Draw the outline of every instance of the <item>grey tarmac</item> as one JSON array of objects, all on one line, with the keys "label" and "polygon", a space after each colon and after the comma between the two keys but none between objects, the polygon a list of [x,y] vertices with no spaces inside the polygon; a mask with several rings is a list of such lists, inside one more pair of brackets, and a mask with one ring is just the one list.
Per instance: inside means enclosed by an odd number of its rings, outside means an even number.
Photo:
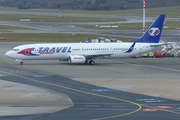
[{"label": "grey tarmac", "polygon": [[172,119],[179,120],[180,111],[180,107],[178,94],[180,81],[179,80],[180,64],[179,58],[156,58],[130,59],[132,58],[124,59],[102,60],[96,61],[96,65],[92,66],[88,65],[72,65],[65,62],[61,62],[53,60],[35,61],[24,61],[24,65],[20,65],[11,59],[7,58],[4,54],[6,51],[19,44],[25,44],[23,43],[9,43],[3,42],[0,46],[0,53],[1,57],[0,62],[0,70],[1,74],[5,74],[7,76],[0,76],[2,80],[25,84],[47,89],[54,91],[57,93],[63,93],[70,97],[74,105],[72,107],[50,114],[44,114],[23,116],[5,117],[0,117],[0,119],[7,120],[31,120],[35,119],[39,120],[43,119],[47,120],[64,119],[86,120],[93,119],[119,119],[132,120],[132,118],[139,119],[166,119],[164,120]]}]

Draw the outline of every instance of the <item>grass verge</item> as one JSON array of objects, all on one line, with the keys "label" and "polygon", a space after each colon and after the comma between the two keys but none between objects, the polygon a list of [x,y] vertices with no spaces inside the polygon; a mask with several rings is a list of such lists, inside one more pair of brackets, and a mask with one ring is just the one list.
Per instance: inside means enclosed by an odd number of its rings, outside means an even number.
[{"label": "grass verge", "polygon": [[109,22],[122,21],[126,21],[123,19],[114,19],[106,18],[108,19],[100,18],[94,18],[78,17],[71,17],[59,16],[61,17],[55,16],[50,16],[34,15],[28,15],[12,14],[2,14],[0,18],[0,21],[20,21],[20,19],[30,19],[31,22],[40,22],[38,21],[43,20],[45,22]]},{"label": "grass verge", "polygon": [[[63,13],[80,14],[89,14],[106,15],[115,15],[122,16],[120,15],[131,16],[142,16],[142,9],[136,9],[124,10],[108,11],[96,11],[80,10],[49,10],[43,9],[45,10],[37,9],[24,10],[16,9],[11,9],[1,8],[0,10],[5,11],[12,11],[29,12],[38,12],[55,13]],[[146,8],[146,16],[151,17],[151,16],[154,17],[159,16],[157,15],[164,13],[162,14],[166,14],[167,17],[173,17],[178,18],[180,16],[179,12],[180,10],[180,6],[171,6],[167,7],[163,7],[151,8]]]},{"label": "grass verge", "polygon": [[[0,34],[0,37],[6,37],[7,40],[5,41],[10,42],[85,42],[85,41],[89,35],[87,34],[72,34],[74,35],[70,34],[21,34],[13,33],[10,33],[6,34]],[[91,37],[91,39],[97,39],[98,37],[102,37],[109,38],[109,36],[99,35],[90,35]],[[132,40],[132,38],[118,37],[115,38],[121,40],[125,42],[126,41]]]}]

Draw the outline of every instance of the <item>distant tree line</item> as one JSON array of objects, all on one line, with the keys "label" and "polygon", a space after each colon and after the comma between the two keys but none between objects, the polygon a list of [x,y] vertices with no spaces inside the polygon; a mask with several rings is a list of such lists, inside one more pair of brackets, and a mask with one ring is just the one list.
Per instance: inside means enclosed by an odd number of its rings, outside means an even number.
[{"label": "distant tree line", "polygon": [[[144,0],[0,0],[0,6],[7,7],[16,7],[20,9],[30,9],[34,8],[45,9],[57,9],[76,10],[116,10],[133,9],[142,8],[142,1]],[[158,7],[169,6],[180,5],[180,0],[146,0],[146,6],[147,8]]]}]

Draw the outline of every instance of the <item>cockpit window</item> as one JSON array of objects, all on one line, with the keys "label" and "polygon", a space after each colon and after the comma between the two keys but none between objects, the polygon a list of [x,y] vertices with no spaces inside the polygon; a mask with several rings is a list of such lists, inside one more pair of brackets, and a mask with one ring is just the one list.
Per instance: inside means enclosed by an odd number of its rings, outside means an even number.
[{"label": "cockpit window", "polygon": [[19,51],[19,49],[12,49],[12,51]]}]

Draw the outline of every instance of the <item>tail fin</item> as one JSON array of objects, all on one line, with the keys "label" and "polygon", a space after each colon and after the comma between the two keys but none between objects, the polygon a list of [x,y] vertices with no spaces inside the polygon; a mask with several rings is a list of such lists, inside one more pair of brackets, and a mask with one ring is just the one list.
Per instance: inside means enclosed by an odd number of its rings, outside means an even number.
[{"label": "tail fin", "polygon": [[144,35],[139,39],[134,40],[130,42],[135,42],[150,43],[159,43],[160,38],[162,30],[163,24],[164,24],[165,14],[160,14],[157,18],[148,29]]},{"label": "tail fin", "polygon": [[85,43],[89,43],[90,37],[89,35],[88,37],[85,42]]}]

